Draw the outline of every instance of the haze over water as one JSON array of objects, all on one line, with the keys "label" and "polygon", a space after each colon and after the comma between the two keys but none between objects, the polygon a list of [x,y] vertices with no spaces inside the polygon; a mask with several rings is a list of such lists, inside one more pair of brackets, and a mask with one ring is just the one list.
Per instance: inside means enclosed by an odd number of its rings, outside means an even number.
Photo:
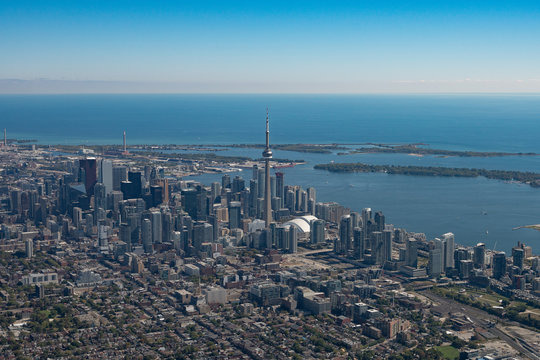
[{"label": "haze over water", "polygon": [[[209,144],[260,143],[264,141],[265,107],[270,107],[271,143],[350,143],[354,142],[401,143],[424,142],[436,148],[485,151],[540,152],[540,95],[207,95],[2,95],[0,99],[0,127],[8,128],[8,137],[36,139],[43,144],[119,144],[126,129],[129,144]],[[308,160],[308,164],[284,170],[287,183],[317,188],[318,201],[336,201],[357,211],[366,206],[384,212],[388,223],[413,231],[426,233],[429,239],[452,230],[456,234],[456,243],[472,245],[480,241],[507,252],[519,240],[531,245],[535,254],[540,250],[540,234],[532,230],[511,230],[516,226],[540,223],[540,190],[519,184],[508,184],[498,180],[407,176],[380,174],[335,174],[312,169],[314,164],[329,161],[460,167],[475,167],[540,172],[540,157],[463,158],[426,156],[421,158],[404,155],[360,154],[345,156],[276,151],[273,157]],[[241,154],[259,158],[261,151],[252,149],[233,149],[218,154]],[[207,183],[218,180],[222,175],[205,175],[194,178]],[[250,171],[241,173],[246,180],[252,176]]]}]

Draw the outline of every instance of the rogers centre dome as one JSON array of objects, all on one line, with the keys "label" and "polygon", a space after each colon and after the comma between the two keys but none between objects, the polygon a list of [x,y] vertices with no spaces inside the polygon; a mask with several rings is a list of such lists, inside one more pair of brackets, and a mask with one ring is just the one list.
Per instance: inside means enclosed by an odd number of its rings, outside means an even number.
[{"label": "rogers centre dome", "polygon": [[310,233],[311,227],[311,222],[318,219],[317,217],[311,215],[308,215],[304,216],[298,217],[283,224],[284,226],[291,225],[289,226],[293,226],[301,233]]}]

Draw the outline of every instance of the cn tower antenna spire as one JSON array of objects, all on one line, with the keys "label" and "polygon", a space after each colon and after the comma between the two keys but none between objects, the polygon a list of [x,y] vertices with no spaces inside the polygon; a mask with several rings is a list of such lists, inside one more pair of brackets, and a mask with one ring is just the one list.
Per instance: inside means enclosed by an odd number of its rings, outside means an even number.
[{"label": "cn tower antenna spire", "polygon": [[266,110],[266,145],[265,149],[262,154],[265,161],[265,185],[264,208],[264,215],[265,225],[268,229],[272,220],[271,198],[270,175],[270,160],[272,157],[272,152],[270,148],[269,139],[269,115],[268,108]]},{"label": "cn tower antenna spire", "polygon": [[267,107],[266,110],[266,148],[269,149],[269,111]]}]

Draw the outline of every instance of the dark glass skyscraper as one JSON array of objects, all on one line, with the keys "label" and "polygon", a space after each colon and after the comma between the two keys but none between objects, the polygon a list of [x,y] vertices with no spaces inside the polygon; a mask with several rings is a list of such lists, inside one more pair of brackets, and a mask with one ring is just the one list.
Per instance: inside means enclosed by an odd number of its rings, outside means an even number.
[{"label": "dark glass skyscraper", "polygon": [[89,196],[94,194],[94,187],[97,181],[97,163],[96,158],[88,158],[84,159],[79,159],[79,166],[80,172],[83,176],[80,180],[84,183],[87,195]]}]

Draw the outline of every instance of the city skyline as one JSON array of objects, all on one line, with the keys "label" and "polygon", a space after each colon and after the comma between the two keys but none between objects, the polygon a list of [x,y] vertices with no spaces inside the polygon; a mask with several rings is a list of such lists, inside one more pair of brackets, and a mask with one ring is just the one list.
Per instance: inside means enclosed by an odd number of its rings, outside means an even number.
[{"label": "city skyline", "polygon": [[0,5],[0,18],[4,26],[0,51],[3,55],[0,73],[0,93],[407,93],[454,92],[540,92],[540,72],[536,64],[540,58],[538,43],[540,28],[537,23],[540,7],[537,3],[525,1],[509,4],[502,2],[447,2],[443,3],[390,1],[374,4],[366,2],[341,2],[330,5],[320,2],[256,4],[240,2],[190,2],[148,4],[141,2],[107,2],[76,3],[59,1],[45,4],[32,2],[4,3]]}]

